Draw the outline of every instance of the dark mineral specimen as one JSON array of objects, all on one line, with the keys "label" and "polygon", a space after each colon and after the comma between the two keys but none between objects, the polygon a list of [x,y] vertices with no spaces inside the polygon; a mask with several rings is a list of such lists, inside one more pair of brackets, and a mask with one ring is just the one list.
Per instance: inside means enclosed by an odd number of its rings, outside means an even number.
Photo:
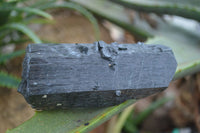
[{"label": "dark mineral specimen", "polygon": [[28,45],[25,58],[23,64],[23,69],[22,80],[18,89],[19,92],[24,96],[26,100],[33,108],[45,110],[59,108],[63,109],[77,107],[101,107],[112,106],[123,102],[128,99],[138,99],[161,91],[168,86],[169,83],[172,79],[176,69],[177,64],[171,49],[165,46],[159,45],[129,44],[116,44],[118,43],[107,44],[102,41],[100,41],[93,44],[34,44]]}]

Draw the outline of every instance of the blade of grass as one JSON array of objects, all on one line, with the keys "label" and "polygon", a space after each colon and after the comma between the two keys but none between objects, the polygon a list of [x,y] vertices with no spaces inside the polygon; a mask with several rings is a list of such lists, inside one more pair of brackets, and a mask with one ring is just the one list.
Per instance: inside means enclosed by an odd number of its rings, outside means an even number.
[{"label": "blade of grass", "polygon": [[113,130],[114,133],[121,133],[122,127],[123,129],[124,124],[131,113],[133,109],[135,104],[134,104],[130,106],[125,109],[119,116],[115,125],[115,128]]},{"label": "blade of grass", "polygon": [[20,31],[29,37],[33,42],[38,43],[42,43],[42,42],[37,36],[36,34],[35,36],[35,33],[29,29],[26,25],[18,23],[9,23],[11,24],[7,24],[1,27],[0,26],[0,31],[4,32],[3,31],[3,30],[8,29],[12,29]]},{"label": "blade of grass", "polygon": [[[132,118],[130,117],[128,117],[124,125],[123,131],[124,129],[126,133],[138,133],[138,129],[137,126],[132,124]],[[134,110],[132,110],[130,114],[133,114]]]},{"label": "blade of grass", "polygon": [[73,109],[52,111],[48,111],[36,112],[36,113],[32,118],[16,128],[11,130],[8,130],[7,133],[28,133],[33,131],[36,132],[53,133],[57,132],[62,133],[87,133],[110,118],[113,115],[118,113],[127,107],[135,102],[135,100],[129,100],[117,106],[116,106],[105,108],[93,108],[87,109],[89,108],[81,109]]},{"label": "blade of grass", "polygon": [[154,102],[146,109],[140,113],[132,120],[133,124],[133,125],[137,125],[139,124],[146,118],[154,111],[158,108],[165,104],[166,103],[174,99],[172,98],[174,97],[164,97],[160,99],[159,99]]},{"label": "blade of grass", "polygon": [[19,50],[8,54],[2,55],[0,55],[0,64],[4,63],[9,60],[16,57],[21,55],[25,53],[25,50]]},{"label": "blade of grass", "polygon": [[131,133],[136,132],[137,132],[137,126],[145,119],[154,111],[158,108],[165,104],[166,103],[172,100],[173,100],[174,97],[164,97],[160,99],[159,99],[151,104],[150,106],[143,111],[138,114],[133,118],[132,117],[134,111],[132,109],[128,110],[129,115],[127,113],[128,112],[123,112],[122,115],[122,116],[127,115],[130,117],[128,117],[127,121],[123,121],[125,122],[120,124],[122,125],[124,124],[124,127],[126,131]]},{"label": "blade of grass", "polygon": [[37,0],[37,2],[31,3],[29,6],[33,8],[43,9],[41,7],[45,6],[49,4],[55,3],[57,0]]},{"label": "blade of grass", "polygon": [[15,76],[7,74],[6,72],[0,71],[0,86],[10,88],[17,88],[20,82],[20,79],[15,77]]},{"label": "blade of grass", "polygon": [[9,6],[13,6],[14,7],[17,3],[17,1],[12,1],[6,2],[1,0],[0,5],[0,26],[1,26],[5,24],[6,24],[9,19],[9,18],[11,11],[12,10],[1,10],[1,9]]},{"label": "blade of grass", "polygon": [[48,19],[52,19],[51,20],[53,19],[51,15],[41,10],[36,8],[24,7],[18,7],[8,6],[4,6],[6,7],[2,7],[0,8],[0,12],[3,11],[12,11],[13,10],[22,12],[29,13],[44,17]]},{"label": "blade of grass", "polygon": [[17,40],[9,40],[11,41],[4,43],[6,42],[0,42],[0,46],[4,46],[8,44],[16,44],[14,45],[23,44],[26,42],[30,41],[30,39],[28,38],[21,38]]},{"label": "blade of grass", "polygon": [[199,4],[200,6],[200,1],[196,0],[174,0],[165,1],[161,0],[111,0],[127,7],[140,11],[149,13],[151,12],[162,15],[163,14],[167,14],[176,15],[192,19],[196,19],[194,20],[200,21],[200,11]]}]

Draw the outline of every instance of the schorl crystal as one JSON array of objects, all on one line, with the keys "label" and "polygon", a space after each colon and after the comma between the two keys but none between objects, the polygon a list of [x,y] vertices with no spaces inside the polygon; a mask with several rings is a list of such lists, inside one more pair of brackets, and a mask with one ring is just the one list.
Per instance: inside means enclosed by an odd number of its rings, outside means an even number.
[{"label": "schorl crystal", "polygon": [[27,46],[23,67],[22,80],[18,89],[19,92],[24,96],[26,100],[33,108],[42,110],[55,109],[59,108],[64,109],[78,107],[84,108],[103,107],[111,106],[119,104],[129,99],[135,99],[142,98],[161,91],[168,86],[169,83],[172,79],[176,69],[177,64],[172,51],[170,48],[162,45],[116,44],[118,43],[107,44],[102,41],[91,44],[32,44]]}]

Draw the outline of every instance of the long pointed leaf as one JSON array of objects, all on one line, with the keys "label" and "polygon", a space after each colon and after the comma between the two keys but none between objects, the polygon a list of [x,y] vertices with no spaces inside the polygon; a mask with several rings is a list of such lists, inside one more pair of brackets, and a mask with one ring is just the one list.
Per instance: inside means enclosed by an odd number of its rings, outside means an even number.
[{"label": "long pointed leaf", "polygon": [[154,111],[161,106],[170,101],[174,99],[174,97],[164,97],[160,99],[159,99],[151,104],[152,105],[148,105],[150,106],[148,107],[143,111],[138,114],[136,114],[138,115],[133,117],[135,118],[132,118],[133,110],[129,111],[129,117],[128,117],[126,122],[125,123],[124,127],[125,131],[129,132],[133,132],[133,133],[137,132],[137,126],[145,119]]},{"label": "long pointed leaf", "polygon": [[36,36],[38,35],[34,35],[36,34],[28,28],[28,27],[23,24],[17,23],[9,23],[11,24],[7,24],[2,27],[0,27],[0,32],[2,29],[2,31],[6,29],[12,29],[17,30],[22,32],[30,38],[33,42],[37,43],[41,43],[42,41]]},{"label": "long pointed leaf", "polygon": [[6,132],[11,133],[19,133],[17,132],[24,133],[38,132],[59,133],[86,133],[107,120],[115,114],[118,113],[128,106],[135,102],[135,100],[129,100],[117,106],[107,108],[87,109],[72,109],[56,111],[48,111],[36,112],[36,114],[29,120],[23,124],[16,128]]},{"label": "long pointed leaf", "polygon": [[13,58],[21,55],[25,53],[25,50],[19,50],[8,54],[2,55],[0,55],[0,64],[5,62],[6,61],[7,61]]},{"label": "long pointed leaf", "polygon": [[1,10],[1,9],[6,7],[9,6],[15,6],[17,2],[15,1],[10,1],[8,2],[0,2],[0,18],[1,22],[0,20],[0,26],[4,25],[9,19],[10,14],[11,10]]},{"label": "long pointed leaf", "polygon": [[150,103],[152,104],[148,106],[150,107],[148,107],[143,111],[136,116],[135,117],[133,120],[133,124],[134,123],[133,125],[138,125],[139,124],[147,117],[154,111],[161,106],[168,102],[173,100],[175,98],[173,97],[164,97],[160,99],[159,99],[156,101],[152,103]]},{"label": "long pointed leaf", "polygon": [[166,1],[162,0],[113,0],[111,1],[117,2],[124,5],[125,6],[139,11],[148,12],[153,12],[159,14],[169,14],[176,15],[188,18],[198,20],[196,21],[200,21],[200,1],[196,0],[170,0]]},{"label": "long pointed leaf", "polygon": [[0,71],[0,86],[10,88],[17,88],[19,84],[20,80],[21,79],[19,79],[14,76],[8,74],[4,72]]},{"label": "long pointed leaf", "polygon": [[2,7],[0,8],[0,12],[3,11],[10,11],[14,10],[23,12],[28,13],[34,14],[40,16],[44,17],[48,19],[52,19],[52,16],[49,14],[41,10],[36,8],[26,7],[19,7],[5,6],[7,7]]}]

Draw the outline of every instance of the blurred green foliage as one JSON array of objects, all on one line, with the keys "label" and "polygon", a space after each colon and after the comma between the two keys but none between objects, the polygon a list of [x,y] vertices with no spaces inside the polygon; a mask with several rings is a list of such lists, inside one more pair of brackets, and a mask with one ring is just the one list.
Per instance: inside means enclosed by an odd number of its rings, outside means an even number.
[{"label": "blurred green foliage", "polygon": [[[25,1],[16,1],[18,0],[10,1],[3,0],[1,1],[0,2],[0,49],[0,65],[4,64],[9,60],[13,58],[21,55],[24,54],[24,50],[19,50],[5,55],[6,51],[3,51],[3,48],[7,45],[12,44],[16,45],[24,40],[23,35],[25,35],[29,37],[32,41],[36,43],[40,43],[42,42],[32,30],[28,28],[27,24],[26,22],[36,16],[33,15],[36,15],[41,16],[48,19],[52,19],[51,15],[39,9],[32,8],[27,6],[23,3]],[[1,79],[0,82],[0,86],[3,86],[9,88],[17,88],[18,84],[20,80],[13,76],[1,71],[0,74]]]}]

